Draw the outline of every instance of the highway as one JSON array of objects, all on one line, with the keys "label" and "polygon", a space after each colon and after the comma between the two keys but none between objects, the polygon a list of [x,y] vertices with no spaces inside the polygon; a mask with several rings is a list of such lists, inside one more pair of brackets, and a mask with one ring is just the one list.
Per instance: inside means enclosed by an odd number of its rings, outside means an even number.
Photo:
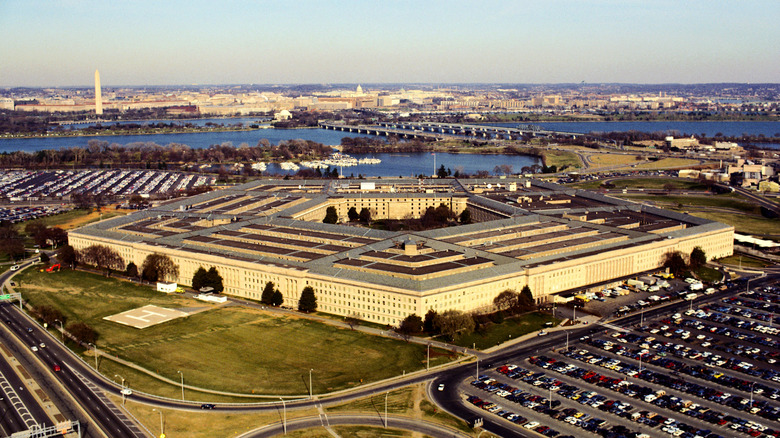
[{"label": "highway", "polygon": [[[34,323],[12,302],[3,302],[0,306],[0,320],[4,321],[5,326],[0,332],[0,339],[22,363],[25,368],[58,407],[67,420],[78,420],[82,425],[82,436],[130,438],[136,438],[148,436],[107,399],[96,394],[86,381],[78,376],[90,376],[89,379],[96,380],[92,370],[74,356],[72,352],[53,339],[50,334]],[[0,275],[0,284],[4,284],[15,272],[8,271]],[[38,413],[33,412],[33,416],[42,423],[54,424],[51,419],[47,420]],[[82,409],[88,413],[89,419],[73,406],[75,400]],[[30,351],[31,346],[45,343],[45,348],[38,347],[38,352]],[[22,269],[33,264],[31,259],[19,264]],[[55,365],[60,366],[60,371],[53,371]],[[28,356],[37,356],[31,360],[24,360]],[[112,388],[114,393],[118,393],[117,388]],[[21,352],[21,347],[28,350]],[[28,405],[31,410],[35,409]]]}]

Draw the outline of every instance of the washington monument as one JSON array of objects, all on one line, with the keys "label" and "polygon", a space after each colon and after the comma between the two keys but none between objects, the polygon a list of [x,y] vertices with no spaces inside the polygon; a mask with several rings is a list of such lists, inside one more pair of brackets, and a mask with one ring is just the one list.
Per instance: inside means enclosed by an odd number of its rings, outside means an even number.
[{"label": "washington monument", "polygon": [[95,109],[98,116],[103,114],[102,103],[102,96],[100,80],[99,72],[96,68],[95,75]]}]

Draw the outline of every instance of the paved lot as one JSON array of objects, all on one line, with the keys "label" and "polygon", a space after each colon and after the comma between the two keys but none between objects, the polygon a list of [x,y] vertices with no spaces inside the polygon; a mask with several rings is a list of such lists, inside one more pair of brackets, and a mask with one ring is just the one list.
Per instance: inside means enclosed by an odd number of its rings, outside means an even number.
[{"label": "paved lot", "polygon": [[189,315],[187,313],[176,310],[164,308],[152,305],[148,305],[143,307],[127,311],[106,317],[103,319],[110,321],[140,329],[145,328]]}]

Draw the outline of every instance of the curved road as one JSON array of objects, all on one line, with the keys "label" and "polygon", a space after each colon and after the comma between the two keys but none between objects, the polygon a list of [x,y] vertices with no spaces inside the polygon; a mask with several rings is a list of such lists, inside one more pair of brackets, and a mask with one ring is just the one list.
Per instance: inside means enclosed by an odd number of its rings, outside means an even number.
[{"label": "curved road", "polygon": [[[291,419],[286,422],[286,428],[287,432],[318,427],[340,425],[359,425],[381,427],[385,427],[385,418],[383,414],[361,414],[357,415],[343,414]],[[422,420],[393,415],[389,415],[386,426],[390,429],[399,429],[422,433],[427,436],[438,437],[466,438],[473,436],[442,425]],[[258,438],[271,437],[284,434],[284,428],[281,421],[241,435],[237,438]]]}]

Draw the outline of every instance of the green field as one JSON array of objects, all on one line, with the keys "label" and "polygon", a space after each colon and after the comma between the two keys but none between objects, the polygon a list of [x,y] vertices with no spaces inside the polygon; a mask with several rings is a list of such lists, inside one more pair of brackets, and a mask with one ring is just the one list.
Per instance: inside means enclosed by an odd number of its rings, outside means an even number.
[{"label": "green field", "polygon": [[[724,223],[735,227],[736,232],[745,234],[758,235],[778,235],[778,219],[770,219],[755,215],[739,214],[709,211],[690,211],[689,214],[699,217]],[[673,209],[678,211],[685,209]]]},{"label": "green field", "polygon": [[583,164],[580,158],[577,154],[571,152],[547,149],[543,153],[545,165],[549,167],[556,166],[559,171],[565,167],[569,169],[582,168]]},{"label": "green field", "polygon": [[[697,181],[676,179],[676,178],[622,178],[618,179],[613,179],[610,181],[616,189],[628,188],[635,189],[652,189],[656,190],[665,189],[668,187],[677,190],[706,191],[707,186]],[[598,190],[606,180],[593,180],[584,182],[572,184],[569,186],[589,190]]]},{"label": "green field", "polygon": [[695,165],[700,163],[698,160],[682,158],[663,158],[656,161],[638,164],[631,167],[637,169],[662,169],[675,168]]},{"label": "green field", "polygon": [[[215,307],[178,295],[170,296],[153,291],[151,287],[80,272],[66,271],[52,274],[29,271],[21,274],[21,289],[26,300],[34,306],[48,304],[62,310],[69,322],[84,321],[100,333],[98,344],[101,350],[138,364],[151,371],[178,382],[178,369],[185,374],[185,383],[198,387],[248,394],[308,394],[309,369],[313,369],[312,377],[314,394],[357,386],[362,382],[384,379],[425,367],[426,347],[374,336],[293,316],[286,316],[237,306]],[[141,330],[102,320],[107,316],[148,304],[190,310],[205,309],[189,316]],[[431,355],[431,366],[447,362],[451,355],[439,353]],[[139,389],[148,393],[160,388],[153,387]],[[141,386],[145,379],[138,379]]]},{"label": "green field", "polygon": [[735,254],[731,256],[722,258],[717,261],[725,265],[729,265],[734,267],[755,268],[764,268],[772,265],[771,263],[764,260],[744,255]]},{"label": "green field", "polygon": [[740,197],[732,194],[704,196],[671,196],[649,195],[625,194],[620,194],[619,197],[630,200],[647,200],[660,205],[683,207],[679,206],[696,206],[718,208],[738,210],[743,212],[755,214],[759,212],[760,207],[754,204],[748,202],[742,201]]},{"label": "green field", "polygon": [[500,324],[494,324],[489,327],[482,333],[475,332],[469,335],[461,336],[452,343],[462,347],[472,347],[476,346],[477,349],[486,349],[510,340],[532,332],[541,330],[543,326],[546,322],[552,322],[556,325],[559,321],[553,318],[552,315],[538,312],[533,312],[514,318],[509,318]]}]

